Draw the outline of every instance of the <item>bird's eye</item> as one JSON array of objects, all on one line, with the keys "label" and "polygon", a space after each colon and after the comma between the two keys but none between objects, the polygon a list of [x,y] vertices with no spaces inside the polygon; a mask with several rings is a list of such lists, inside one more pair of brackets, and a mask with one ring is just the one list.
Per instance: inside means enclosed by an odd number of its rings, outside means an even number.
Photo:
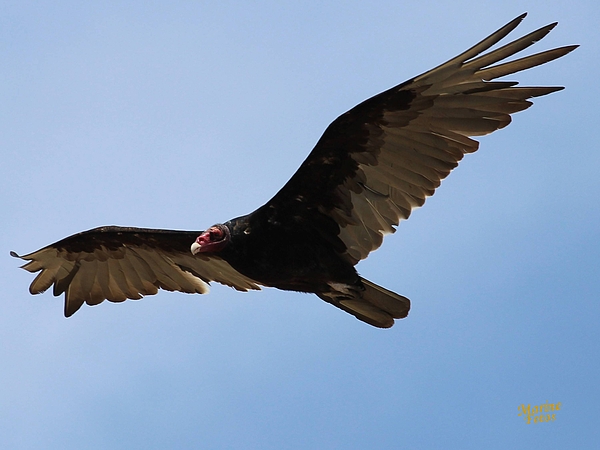
[{"label": "bird's eye", "polygon": [[213,229],[215,230],[211,230],[209,234],[211,242],[212,241],[216,241],[221,240],[223,236],[223,232],[219,229]]}]

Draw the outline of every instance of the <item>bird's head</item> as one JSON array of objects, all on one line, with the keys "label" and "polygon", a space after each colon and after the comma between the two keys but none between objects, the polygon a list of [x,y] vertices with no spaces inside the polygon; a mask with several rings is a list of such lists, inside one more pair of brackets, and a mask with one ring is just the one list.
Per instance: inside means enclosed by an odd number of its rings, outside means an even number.
[{"label": "bird's head", "polygon": [[199,253],[210,252],[217,252],[224,248],[230,240],[230,232],[228,226],[221,224],[217,224],[212,226],[201,234],[191,246],[191,252],[195,255]]}]

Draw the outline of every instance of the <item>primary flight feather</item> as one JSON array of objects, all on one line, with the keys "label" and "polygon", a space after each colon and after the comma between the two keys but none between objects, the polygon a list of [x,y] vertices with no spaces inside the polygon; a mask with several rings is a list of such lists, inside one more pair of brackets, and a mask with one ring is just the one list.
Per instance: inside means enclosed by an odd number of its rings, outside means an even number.
[{"label": "primary flight feather", "polygon": [[73,235],[27,255],[10,254],[28,261],[22,268],[39,273],[30,286],[31,294],[38,294],[53,286],[54,296],[65,294],[65,316],[72,316],[84,303],[95,305],[105,300],[119,302],[157,293],[158,289],[207,294],[209,281],[214,281],[245,291],[266,286],[311,293],[373,326],[387,328],[408,314],[410,301],[359,276],[354,266],[380,246],[385,234],[393,233],[400,220],[408,218],[413,208],[421,206],[465,155],[478,150],[478,143],[470,137],[489,134],[510,124],[511,114],[532,106],[529,99],[564,89],[560,87],[519,87],[516,82],[492,80],[552,61],[574,50],[578,46],[565,46],[506,62],[502,62],[543,38],[557,23],[548,25],[492,51],[484,53],[513,30],[525,18],[523,14],[460,55],[429,71],[364,101],[332,122],[296,173],[272,199],[252,213],[211,227],[205,231],[178,231],[106,226]]}]

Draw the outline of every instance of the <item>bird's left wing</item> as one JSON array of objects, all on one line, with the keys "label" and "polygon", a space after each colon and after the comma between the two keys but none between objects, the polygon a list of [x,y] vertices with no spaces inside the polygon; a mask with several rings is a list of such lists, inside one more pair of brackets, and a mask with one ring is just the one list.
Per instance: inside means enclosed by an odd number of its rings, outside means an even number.
[{"label": "bird's left wing", "polygon": [[289,181],[260,211],[271,216],[278,215],[270,220],[302,222],[315,229],[331,242],[354,264],[379,247],[385,234],[394,232],[400,220],[408,218],[413,209],[422,205],[463,157],[467,153],[476,151],[479,144],[470,137],[489,134],[510,124],[512,113],[526,109],[532,104],[528,99],[548,94],[563,87],[516,87],[516,82],[491,80],[543,64],[567,54],[578,46],[561,47],[507,62],[498,63],[521,51],[543,38],[556,24],[548,25],[492,51],[482,54],[512,31],[525,18],[523,14],[460,55],[429,71],[363,102],[336,119],[326,130],[314,149]]},{"label": "bird's left wing", "polygon": [[20,256],[11,251],[11,255],[30,262],[21,267],[31,272],[40,272],[30,286],[30,293],[35,294],[45,292],[52,284],[55,297],[65,292],[65,316],[70,317],[85,303],[95,305],[105,300],[121,302],[127,299],[139,299],[143,296],[156,294],[158,289],[203,294],[209,292],[209,281],[215,281],[242,291],[260,288],[255,281],[239,273],[218,256],[192,255],[190,246],[201,232],[179,231],[116,227],[112,226],[97,228],[76,234],[29,254]]}]

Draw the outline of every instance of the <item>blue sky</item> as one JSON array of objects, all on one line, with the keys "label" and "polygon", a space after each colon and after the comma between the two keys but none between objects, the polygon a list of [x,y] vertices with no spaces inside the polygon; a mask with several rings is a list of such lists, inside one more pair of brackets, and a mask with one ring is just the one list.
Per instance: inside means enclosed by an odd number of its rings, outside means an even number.
[{"label": "blue sky", "polygon": [[[5,211],[0,239],[0,340],[0,448],[204,448],[306,449],[311,448],[591,448],[600,440],[597,405],[600,398],[600,336],[598,204],[600,154],[596,140],[599,66],[598,1],[323,2],[45,2],[18,1],[0,5],[0,207]],[[27,253],[76,232],[105,224],[194,230],[250,212],[270,198],[295,171],[331,120],[361,101],[451,58],[524,11],[530,14],[514,35],[521,35],[555,20],[561,24],[534,49],[579,43],[583,47],[557,62],[511,77],[526,84],[567,86],[566,90],[537,100],[532,108],[517,115],[510,127],[482,139],[480,151],[467,157],[430,200],[358,268],[365,277],[412,299],[412,313],[389,330],[373,329],[312,296],[272,290],[242,294],[216,284],[207,297],[165,292],[137,301],[83,308],[70,319],[63,318],[63,300],[48,293],[33,297],[27,291],[31,278],[7,252]],[[517,412],[520,404],[562,403],[554,422],[527,425]]]}]

